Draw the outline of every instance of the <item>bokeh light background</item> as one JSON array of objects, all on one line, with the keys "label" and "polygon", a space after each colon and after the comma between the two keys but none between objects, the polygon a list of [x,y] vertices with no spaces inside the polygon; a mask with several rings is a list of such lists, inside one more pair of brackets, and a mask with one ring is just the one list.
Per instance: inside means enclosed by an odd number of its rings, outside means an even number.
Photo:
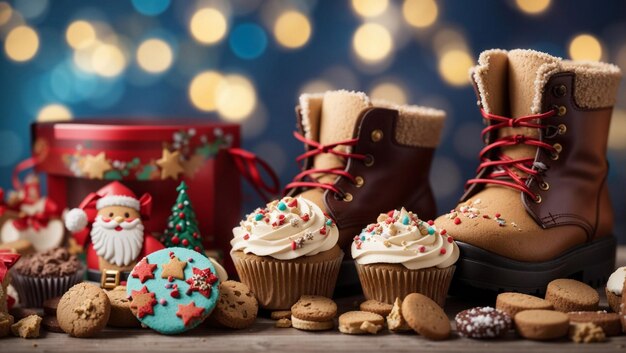
[{"label": "bokeh light background", "polygon": [[[280,0],[188,1],[156,0],[78,1],[66,0],[18,0],[0,2],[0,38],[2,42],[0,68],[0,186],[8,190],[14,164],[30,155],[29,126],[35,121],[108,117],[152,116],[156,118],[196,117],[242,123],[243,146],[269,161],[285,184],[296,174],[295,156],[301,153],[301,144],[291,137],[295,124],[293,109],[300,93],[341,88],[364,91],[372,96],[402,103],[420,104],[445,109],[448,114],[444,136],[431,173],[440,213],[450,209],[462,193],[464,181],[474,175],[480,143],[481,120],[466,73],[481,51],[490,48],[533,48],[566,58],[611,61],[626,71],[626,1],[542,0],[472,1],[432,0],[356,0],[330,1]],[[626,243],[626,193],[622,185],[626,177],[626,86],[622,85],[611,128],[609,156],[612,167],[609,178],[617,217],[616,234]],[[249,193],[243,206],[249,210],[261,201]]]}]

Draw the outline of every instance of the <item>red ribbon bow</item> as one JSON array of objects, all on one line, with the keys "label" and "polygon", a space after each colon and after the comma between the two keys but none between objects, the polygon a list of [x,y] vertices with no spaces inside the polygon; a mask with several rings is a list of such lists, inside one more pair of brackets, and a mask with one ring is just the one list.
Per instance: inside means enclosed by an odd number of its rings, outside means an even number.
[{"label": "red ribbon bow", "polygon": [[45,202],[44,210],[34,215],[22,214],[19,218],[12,221],[13,225],[17,230],[21,231],[25,230],[31,226],[36,232],[43,228],[47,227],[48,223],[51,218],[58,218],[59,216],[58,208],[55,203],[47,199]]},{"label": "red ribbon bow", "polygon": [[6,275],[9,269],[18,261],[21,256],[20,254],[14,253],[9,250],[5,249],[0,249],[0,282],[4,281]]}]

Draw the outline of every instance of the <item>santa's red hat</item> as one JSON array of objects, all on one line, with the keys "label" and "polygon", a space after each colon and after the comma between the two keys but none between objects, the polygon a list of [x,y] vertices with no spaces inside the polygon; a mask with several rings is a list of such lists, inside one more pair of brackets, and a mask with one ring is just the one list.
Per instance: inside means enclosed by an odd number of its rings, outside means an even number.
[{"label": "santa's red hat", "polygon": [[68,230],[72,232],[79,232],[85,229],[89,223],[94,221],[95,217],[96,211],[109,206],[121,206],[134,209],[139,212],[144,219],[149,218],[151,207],[151,196],[147,193],[138,199],[134,192],[119,182],[115,181],[108,184],[96,192],[88,195],[82,202],[79,207],[71,210],[65,215],[65,225]]}]

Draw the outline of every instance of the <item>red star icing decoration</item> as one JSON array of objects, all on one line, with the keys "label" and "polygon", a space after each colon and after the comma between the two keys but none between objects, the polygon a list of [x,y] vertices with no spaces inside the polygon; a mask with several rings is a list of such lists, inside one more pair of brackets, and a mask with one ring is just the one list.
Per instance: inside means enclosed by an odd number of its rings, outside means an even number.
[{"label": "red star icing decoration", "polygon": [[157,266],[156,264],[149,264],[147,258],[143,258],[133,269],[131,276],[135,278],[139,278],[141,283],[143,283],[149,279],[154,279],[154,273],[153,273]]},{"label": "red star icing decoration", "polygon": [[149,292],[145,285],[141,290],[137,291],[133,290],[131,294],[132,300],[130,307],[135,314],[138,318],[142,318],[147,315],[153,315],[154,313],[153,307],[157,302],[155,297],[155,293]]},{"label": "red star icing decoration", "polygon": [[186,293],[189,294],[192,292],[197,291],[201,294],[207,298],[209,298],[211,294],[212,286],[218,279],[212,272],[209,268],[203,270],[193,267],[193,275],[185,281],[190,285]]},{"label": "red star icing decoration", "polygon": [[185,326],[188,326],[191,321],[195,319],[200,319],[204,311],[204,308],[196,307],[193,301],[186,305],[179,304],[177,313],[176,311],[176,316],[182,319]]}]

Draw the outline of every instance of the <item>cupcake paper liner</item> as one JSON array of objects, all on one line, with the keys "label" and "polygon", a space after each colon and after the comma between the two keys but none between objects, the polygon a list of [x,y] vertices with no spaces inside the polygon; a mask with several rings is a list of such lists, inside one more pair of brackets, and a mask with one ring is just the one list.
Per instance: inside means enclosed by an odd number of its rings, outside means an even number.
[{"label": "cupcake paper liner", "polygon": [[295,262],[283,261],[265,258],[261,261],[253,258],[241,257],[231,254],[233,260],[241,281],[248,286],[257,298],[260,307],[271,310],[280,310],[289,309],[303,295],[316,295],[332,297],[343,256],[342,252],[337,258],[318,262]]},{"label": "cupcake paper liner", "polygon": [[12,283],[19,295],[21,307],[42,307],[44,301],[51,298],[62,296],[69,288],[78,283],[82,282],[85,271],[84,265],[72,275],[60,277],[36,277],[24,276],[14,271],[12,274]]},{"label": "cupcake paper liner", "polygon": [[605,287],[605,292],[609,306],[614,312],[619,313],[620,311],[620,306],[622,302],[622,297],[621,295],[617,295],[612,292]]},{"label": "cupcake paper liner", "polygon": [[367,265],[360,265],[355,263],[365,298],[369,300],[375,300],[391,304],[393,304],[397,297],[403,298],[410,293],[420,293],[430,298],[442,307],[444,306],[448,291],[453,275],[455,269],[455,265],[445,268],[430,268],[415,270],[386,267],[387,266]]}]

